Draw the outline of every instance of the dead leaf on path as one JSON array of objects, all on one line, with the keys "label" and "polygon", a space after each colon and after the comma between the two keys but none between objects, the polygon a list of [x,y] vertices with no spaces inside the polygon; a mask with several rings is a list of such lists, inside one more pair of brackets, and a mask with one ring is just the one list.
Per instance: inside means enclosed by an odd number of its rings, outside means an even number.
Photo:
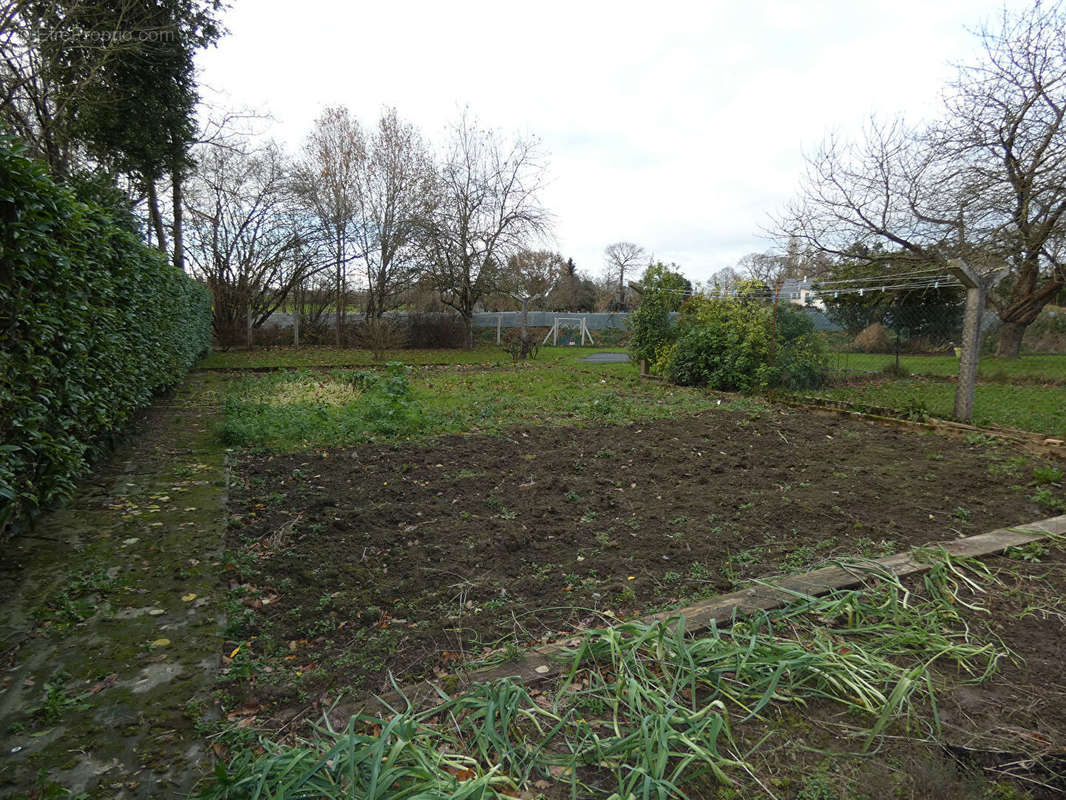
[{"label": "dead leaf on path", "polygon": [[184,602],[191,602],[197,598],[197,593],[190,593],[183,595],[181,599]]},{"label": "dead leaf on path", "polygon": [[243,717],[253,716],[259,713],[263,710],[263,706],[259,704],[252,704],[234,710],[227,713],[227,719],[231,720]]},{"label": "dead leaf on path", "polygon": [[114,684],[118,677],[118,673],[111,673],[101,681],[93,685],[90,689],[90,694],[96,694]]},{"label": "dead leaf on path", "polygon": [[171,641],[167,638],[159,638],[151,643],[153,647],[165,647],[170,645]]}]

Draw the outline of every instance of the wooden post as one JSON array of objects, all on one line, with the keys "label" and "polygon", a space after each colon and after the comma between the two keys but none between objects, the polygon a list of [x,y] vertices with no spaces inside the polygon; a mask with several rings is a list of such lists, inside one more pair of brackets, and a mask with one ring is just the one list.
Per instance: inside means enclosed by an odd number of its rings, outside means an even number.
[{"label": "wooden post", "polygon": [[954,259],[949,264],[950,271],[966,286],[966,304],[963,326],[963,336],[954,408],[955,419],[968,422],[972,420],[981,337],[981,323],[988,293],[1009,271],[1004,269],[984,274],[978,273],[960,259]]},{"label": "wooden post", "polygon": [[554,319],[553,332],[553,346],[558,346],[558,319],[557,315]]},{"label": "wooden post", "polygon": [[502,343],[502,313],[498,313],[497,317],[496,344],[499,345]]},{"label": "wooden post", "polygon": [[299,340],[300,326],[300,312],[298,307],[296,307],[293,313],[294,335],[294,347],[299,348],[300,344]]}]

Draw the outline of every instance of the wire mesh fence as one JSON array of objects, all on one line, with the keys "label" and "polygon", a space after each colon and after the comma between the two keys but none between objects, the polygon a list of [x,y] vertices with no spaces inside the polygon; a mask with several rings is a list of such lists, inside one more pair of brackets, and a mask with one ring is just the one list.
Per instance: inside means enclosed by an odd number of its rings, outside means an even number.
[{"label": "wire mesh fence", "polygon": [[[903,302],[889,298],[876,305],[871,303],[827,304],[826,315],[838,328],[825,334],[829,345],[829,368],[826,381],[821,388],[802,393],[811,398],[867,409],[883,409],[908,418],[952,418],[960,365],[964,305],[959,298],[923,298],[921,302]],[[1018,355],[1008,352],[1000,335],[1001,321],[989,310],[981,319],[982,334],[972,423],[985,427],[1008,427],[1059,438],[1066,437],[1066,307],[1049,306],[1027,327]]]}]

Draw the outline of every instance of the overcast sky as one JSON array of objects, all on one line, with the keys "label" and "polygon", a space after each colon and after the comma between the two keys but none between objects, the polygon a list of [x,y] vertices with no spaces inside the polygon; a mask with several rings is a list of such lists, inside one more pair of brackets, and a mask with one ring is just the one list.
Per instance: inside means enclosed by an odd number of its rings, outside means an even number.
[{"label": "overcast sky", "polygon": [[916,120],[936,113],[941,89],[954,72],[952,63],[976,56],[976,41],[968,30],[998,15],[1002,3],[970,0],[808,2],[757,0],[689,3],[555,2],[327,2],[323,0],[235,0],[223,20],[230,34],[199,59],[210,102],[266,110],[277,120],[270,134],[296,149],[325,105],[345,104],[366,127],[375,123],[381,107],[392,104],[433,142],[443,139],[446,124],[468,105],[483,124],[513,134],[536,135],[549,157],[550,181],[542,200],[556,217],[553,246],[591,274],[602,271],[604,246],[618,240],[634,241],[699,281],[751,251],[770,248],[760,231],[794,192],[803,170],[802,154],[814,150],[829,131],[850,135],[871,115],[903,114]]}]

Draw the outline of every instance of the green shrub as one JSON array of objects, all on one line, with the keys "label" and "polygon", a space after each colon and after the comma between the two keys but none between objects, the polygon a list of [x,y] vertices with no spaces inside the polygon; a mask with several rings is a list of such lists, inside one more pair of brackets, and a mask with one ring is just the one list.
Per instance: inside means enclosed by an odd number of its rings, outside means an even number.
[{"label": "green shrub", "polygon": [[797,388],[813,386],[821,382],[827,363],[824,342],[813,332],[813,323],[807,315],[782,307],[777,310],[776,335],[772,309],[754,301],[712,300],[695,298],[683,308],[676,341],[670,346],[659,351],[655,367],[673,382],[683,385],[704,386],[727,391],[749,391],[778,386]]},{"label": "green shrub", "polygon": [[56,185],[41,166],[26,158],[11,140],[0,135],[0,388],[0,530],[6,531],[28,520],[38,510],[67,497],[95,451],[158,391],[175,383],[210,344],[211,301],[205,289],[168,264],[161,253],[143,244],[128,228],[128,219],[119,221],[99,206],[79,201],[72,190]]},{"label": "green shrub", "polygon": [[664,295],[646,293],[639,305],[629,316],[627,321],[630,333],[629,351],[632,359],[636,361],[646,360],[650,362],[656,361],[659,353],[670,346],[676,338],[677,328],[671,321],[668,298]]},{"label": "green shrub", "polygon": [[669,314],[680,310],[684,301],[691,296],[691,283],[678,272],[661,263],[650,264],[641,279],[641,297],[639,305],[629,316],[627,322],[631,337],[629,341],[629,351],[635,361],[646,360],[650,363],[655,362],[675,341],[678,331]]}]

